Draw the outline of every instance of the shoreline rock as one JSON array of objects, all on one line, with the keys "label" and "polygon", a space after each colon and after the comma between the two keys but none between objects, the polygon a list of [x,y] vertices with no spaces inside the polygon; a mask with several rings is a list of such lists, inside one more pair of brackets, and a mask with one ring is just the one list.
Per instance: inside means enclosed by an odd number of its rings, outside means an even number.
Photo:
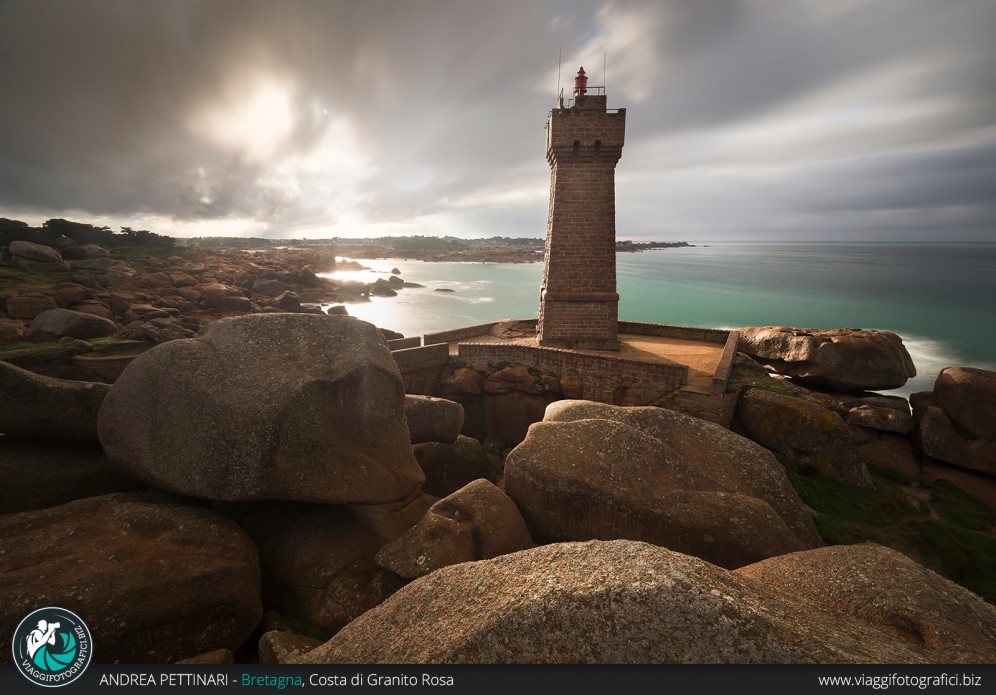
[{"label": "shoreline rock", "polygon": [[802,383],[824,386],[839,391],[851,391],[891,389],[903,386],[910,377],[916,376],[916,369],[900,337],[888,331],[855,329],[851,328],[824,330],[778,326],[739,328],[740,337],[739,349],[760,362],[769,365],[779,373],[796,379]]}]

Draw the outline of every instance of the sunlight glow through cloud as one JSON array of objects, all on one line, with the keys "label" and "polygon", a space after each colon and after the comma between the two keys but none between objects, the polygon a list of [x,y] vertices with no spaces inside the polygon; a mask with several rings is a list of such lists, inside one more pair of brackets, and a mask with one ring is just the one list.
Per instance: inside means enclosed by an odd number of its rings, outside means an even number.
[{"label": "sunlight glow through cloud", "polygon": [[294,128],[297,115],[293,108],[294,93],[288,84],[271,76],[262,76],[239,81],[239,87],[234,87],[218,99],[198,108],[191,117],[191,128],[197,134],[254,162],[261,162],[277,153]]}]

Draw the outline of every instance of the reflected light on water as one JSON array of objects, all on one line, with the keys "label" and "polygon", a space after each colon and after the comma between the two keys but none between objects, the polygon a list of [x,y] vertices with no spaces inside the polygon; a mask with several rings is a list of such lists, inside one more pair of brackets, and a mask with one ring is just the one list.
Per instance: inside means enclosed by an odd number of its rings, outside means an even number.
[{"label": "reflected light on water", "polygon": [[358,261],[371,270],[350,269],[323,275],[339,282],[353,280],[368,283],[390,276],[389,270],[397,268],[405,281],[420,284],[424,287],[400,288],[396,297],[371,297],[370,302],[346,303],[349,314],[378,326],[399,332],[408,337],[509,318],[528,318],[538,315],[538,290],[542,276],[542,264],[475,263],[455,262],[426,262],[399,258]]},{"label": "reflected light on water", "polygon": [[378,272],[368,269],[364,270],[359,270],[339,271],[328,273],[320,273],[319,276],[328,278],[340,283],[350,282],[373,283],[379,278],[387,279],[390,274],[383,272]]}]

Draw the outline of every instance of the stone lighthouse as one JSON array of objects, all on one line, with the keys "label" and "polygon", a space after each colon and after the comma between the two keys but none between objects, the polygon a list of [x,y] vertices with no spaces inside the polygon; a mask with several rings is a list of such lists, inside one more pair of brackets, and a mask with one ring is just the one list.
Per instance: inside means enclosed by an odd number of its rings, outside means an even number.
[{"label": "stone lighthouse", "polygon": [[576,76],[573,100],[570,106],[564,107],[562,101],[550,112],[547,127],[546,155],[552,171],[543,281],[538,329],[539,344],[543,346],[583,349],[618,350],[618,295],[616,286],[614,173],[624,145],[625,109],[607,110],[605,93],[589,94],[583,66]]}]

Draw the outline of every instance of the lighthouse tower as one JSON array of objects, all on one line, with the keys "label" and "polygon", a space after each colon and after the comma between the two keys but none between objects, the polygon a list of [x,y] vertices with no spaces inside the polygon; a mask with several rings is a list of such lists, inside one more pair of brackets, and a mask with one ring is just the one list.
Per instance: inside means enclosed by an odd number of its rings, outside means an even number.
[{"label": "lighthouse tower", "polygon": [[569,108],[560,104],[550,112],[547,128],[546,156],[552,171],[538,337],[541,346],[618,351],[618,295],[616,291],[614,173],[624,145],[625,109],[607,110],[605,94],[590,94],[583,66],[575,79],[574,98]]}]

